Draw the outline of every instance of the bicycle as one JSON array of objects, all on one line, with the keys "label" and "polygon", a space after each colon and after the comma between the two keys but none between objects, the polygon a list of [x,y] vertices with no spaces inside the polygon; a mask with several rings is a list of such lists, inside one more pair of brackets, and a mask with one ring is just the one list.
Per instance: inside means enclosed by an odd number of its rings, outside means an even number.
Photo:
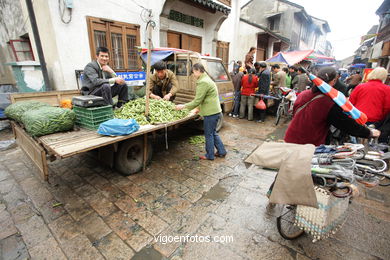
[{"label": "bicycle", "polygon": [[[292,89],[285,87],[278,88],[279,89],[281,93],[279,93],[279,98],[280,102],[278,106],[276,114],[275,125],[277,125],[280,121],[281,117],[292,117],[292,107],[296,97],[296,93],[294,89]],[[292,93],[292,98],[288,98],[288,94]]]},{"label": "bicycle", "polygon": [[[305,233],[305,229],[310,231],[314,230],[320,233],[328,228],[333,226],[333,223],[325,228],[315,227],[307,227],[309,224],[302,215],[297,213],[298,205],[282,205],[281,214],[276,218],[277,229],[280,235],[287,240],[293,240],[299,238]],[[331,170],[326,173],[316,173],[316,168],[313,168],[312,177],[313,177],[313,181],[316,185],[314,190],[318,190],[322,188],[327,188],[319,192],[322,193],[329,192],[328,196],[333,197],[329,200],[344,200],[344,208],[349,206],[345,202],[347,199],[349,204],[349,199],[353,192],[353,188],[346,182],[338,182],[338,177],[331,174]],[[333,202],[328,205],[322,205],[318,208],[326,209],[338,204],[338,203]],[[306,211],[305,210],[301,210],[301,214]]]}]

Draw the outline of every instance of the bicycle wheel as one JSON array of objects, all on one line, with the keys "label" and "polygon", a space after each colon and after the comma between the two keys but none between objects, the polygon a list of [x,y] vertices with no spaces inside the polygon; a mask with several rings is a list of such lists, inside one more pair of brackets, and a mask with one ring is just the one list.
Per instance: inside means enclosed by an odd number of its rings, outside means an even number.
[{"label": "bicycle wheel", "polygon": [[275,125],[279,125],[278,124],[280,121],[280,119],[283,113],[284,107],[283,108],[283,103],[281,102],[283,102],[282,100],[278,107],[276,115],[275,124]]},{"label": "bicycle wheel", "polygon": [[295,225],[294,226],[296,210],[296,206],[288,205],[284,205],[282,210],[282,214],[278,217],[277,218],[277,228],[279,233],[284,239],[291,240],[298,238],[304,234],[304,233],[305,232]]}]

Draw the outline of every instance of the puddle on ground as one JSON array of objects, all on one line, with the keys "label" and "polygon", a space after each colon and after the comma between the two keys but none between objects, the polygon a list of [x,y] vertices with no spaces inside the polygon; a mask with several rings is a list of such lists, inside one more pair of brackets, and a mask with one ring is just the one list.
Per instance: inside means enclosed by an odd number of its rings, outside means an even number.
[{"label": "puddle on ground", "polygon": [[202,198],[216,201],[223,201],[228,195],[228,193],[225,188],[223,188],[219,183],[214,186],[207,192],[204,194]]},{"label": "puddle on ground", "polygon": [[161,253],[156,250],[152,247],[146,247],[134,255],[131,259],[132,260],[146,260],[144,259],[151,260],[160,260],[165,259]]}]

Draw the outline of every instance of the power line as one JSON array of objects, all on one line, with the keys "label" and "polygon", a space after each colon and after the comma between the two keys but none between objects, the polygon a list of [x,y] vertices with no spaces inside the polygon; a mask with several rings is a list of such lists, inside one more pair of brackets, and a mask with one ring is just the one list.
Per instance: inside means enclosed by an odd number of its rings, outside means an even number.
[{"label": "power line", "polygon": [[[135,14],[139,14],[140,13],[133,11],[135,10],[130,9],[126,6],[119,4],[116,2],[110,0],[106,0],[106,1],[111,3],[117,6],[119,6],[124,9],[125,9],[130,12]],[[135,4],[137,4],[136,2]]]},{"label": "power line", "polygon": [[131,0],[132,2],[138,6],[143,9],[148,9],[140,5],[136,2],[134,1],[136,0]]}]

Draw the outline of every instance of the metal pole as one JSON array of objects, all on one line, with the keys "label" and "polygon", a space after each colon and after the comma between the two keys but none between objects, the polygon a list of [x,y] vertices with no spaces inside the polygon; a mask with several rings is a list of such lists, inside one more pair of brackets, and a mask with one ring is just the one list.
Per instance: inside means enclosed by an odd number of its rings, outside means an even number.
[{"label": "metal pole", "polygon": [[51,91],[52,89],[49,80],[48,73],[45,60],[41,42],[37,25],[34,11],[32,1],[30,0],[26,0],[26,3],[32,29],[35,41],[39,59],[46,88],[46,90]]},{"label": "metal pole", "polygon": [[146,78],[147,76],[146,83],[146,97],[145,112],[145,116],[148,116],[149,114],[149,107],[150,91],[149,86],[150,78],[151,60],[152,34],[152,22],[149,22],[148,25],[148,41],[147,60],[147,71]]}]

